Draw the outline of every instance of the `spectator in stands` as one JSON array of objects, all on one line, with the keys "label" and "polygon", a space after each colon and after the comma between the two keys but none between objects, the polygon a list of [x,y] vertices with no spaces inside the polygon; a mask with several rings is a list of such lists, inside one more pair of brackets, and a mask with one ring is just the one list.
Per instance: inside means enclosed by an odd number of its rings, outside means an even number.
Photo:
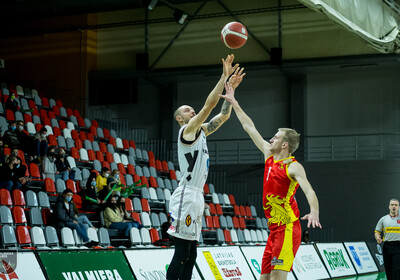
[{"label": "spectator in stands", "polygon": [[[20,185],[20,188],[25,189],[26,189],[26,187],[27,183],[31,181],[31,178],[28,176],[26,176],[27,166],[23,164],[21,159],[19,157],[15,157],[17,158],[17,166],[15,166],[15,175],[14,184],[19,185]],[[15,150],[14,153],[15,155]]]},{"label": "spectator in stands", "polygon": [[110,171],[107,167],[103,167],[101,170],[101,174],[99,174],[96,178],[96,184],[98,196],[100,200],[104,200],[104,199],[107,195],[109,192],[107,186],[107,179],[110,175]]},{"label": "spectator in stands", "polygon": [[[109,177],[107,179],[107,188],[108,192],[110,192],[114,186],[115,184],[120,185],[120,173],[118,169],[113,169]],[[113,191],[113,195],[120,195],[120,191]]]},{"label": "spectator in stands", "polygon": [[86,224],[90,227],[94,229],[96,229],[90,221],[87,216],[83,214],[79,216],[79,211],[75,203],[73,202],[72,202],[74,214],[76,219],[79,223]]},{"label": "spectator in stands", "polygon": [[56,160],[55,162],[57,170],[59,173],[55,175],[56,180],[58,179],[62,179],[65,181],[69,179],[74,180],[75,180],[75,171],[71,169],[69,163],[66,159],[66,154],[64,150],[60,149],[57,156],[56,155]]},{"label": "spectator in stands", "polygon": [[40,131],[35,134],[34,138],[36,149],[36,153],[35,153],[37,157],[43,157],[47,154],[48,148],[48,144],[46,136],[47,136],[47,130],[44,126]]},{"label": "spectator in stands", "polygon": [[5,104],[5,106],[6,110],[10,110],[14,112],[14,113],[19,110],[19,106],[16,98],[16,94],[13,92],[7,100]]},{"label": "spectator in stands", "polygon": [[306,244],[308,244],[310,241],[309,232],[308,230],[304,230],[302,236],[302,241]]},{"label": "spectator in stands", "polygon": [[72,202],[73,192],[67,188],[57,199],[54,210],[55,218],[55,226],[60,229],[66,226],[71,229],[76,229],[77,233],[82,239],[85,244],[85,246],[90,247],[98,245],[98,242],[90,240],[87,234],[87,230],[84,224],[78,221],[74,213],[73,204]]},{"label": "spectator in stands", "polygon": [[[134,219],[126,219],[130,216],[125,215],[128,213],[121,207],[121,199],[119,204],[117,204],[117,196],[112,196],[110,200],[109,206],[105,209],[104,214],[104,220],[106,227],[112,229],[116,229],[122,234],[126,237],[129,237],[130,228],[135,227],[139,229],[143,227],[140,223],[132,220]],[[123,200],[124,205],[126,200]]]},{"label": "spectator in stands", "polygon": [[5,163],[5,156],[4,152],[3,139],[4,138],[0,137],[0,167],[4,165],[3,164]]},{"label": "spectator in stands", "polygon": [[16,130],[17,137],[20,144],[20,149],[29,156],[29,160],[32,161],[36,155],[35,152],[35,143],[32,137],[30,137],[28,133],[24,128],[24,122],[20,120],[16,122],[17,129]]},{"label": "spectator in stands", "polygon": [[95,211],[99,210],[101,201],[100,200],[97,195],[96,182],[96,178],[97,174],[95,172],[91,172],[91,173],[86,183],[86,188],[84,193],[83,208],[87,211]]},{"label": "spectator in stands", "polygon": [[168,213],[167,220],[167,221],[162,224],[161,227],[161,240],[162,240],[164,244],[162,245],[168,246],[173,245],[173,239],[171,239],[169,234],[167,232],[171,224],[172,219],[170,215]]},{"label": "spectator in stands", "polygon": [[50,146],[46,155],[43,159],[42,166],[43,171],[45,179],[46,178],[51,178],[54,182],[55,180],[55,176],[60,173],[57,170],[55,162],[56,155],[55,152],[55,148],[54,146]]},{"label": "spectator in stands", "polygon": [[19,142],[16,131],[16,123],[17,122],[13,121],[9,123],[9,129],[4,133],[3,138],[4,145],[5,145],[8,147],[17,147],[19,146]]},{"label": "spectator in stands", "polygon": [[6,189],[11,192],[14,189],[20,189],[21,185],[22,184],[18,184],[18,179],[16,170],[18,166],[18,162],[17,158],[13,156],[9,156],[6,160],[6,164],[3,165],[0,169],[0,188],[2,188]]}]

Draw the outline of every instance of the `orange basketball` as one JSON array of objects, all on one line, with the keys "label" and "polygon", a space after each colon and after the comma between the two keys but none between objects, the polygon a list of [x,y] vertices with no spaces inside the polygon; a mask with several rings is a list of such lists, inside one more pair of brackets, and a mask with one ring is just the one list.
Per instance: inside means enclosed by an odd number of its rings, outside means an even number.
[{"label": "orange basketball", "polygon": [[224,26],[221,32],[221,38],[224,43],[228,48],[233,49],[237,49],[241,47],[246,43],[248,35],[247,30],[244,25],[238,22],[230,22]]}]

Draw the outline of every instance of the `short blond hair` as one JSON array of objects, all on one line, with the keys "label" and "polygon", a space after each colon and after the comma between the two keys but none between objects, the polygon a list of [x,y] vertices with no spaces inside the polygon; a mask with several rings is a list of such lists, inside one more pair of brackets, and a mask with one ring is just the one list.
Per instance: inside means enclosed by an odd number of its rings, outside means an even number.
[{"label": "short blond hair", "polygon": [[294,129],[288,128],[279,128],[278,131],[280,131],[284,132],[284,135],[282,139],[283,142],[287,142],[289,147],[289,152],[290,154],[294,153],[297,149],[299,145],[300,141],[300,134],[295,131]]}]

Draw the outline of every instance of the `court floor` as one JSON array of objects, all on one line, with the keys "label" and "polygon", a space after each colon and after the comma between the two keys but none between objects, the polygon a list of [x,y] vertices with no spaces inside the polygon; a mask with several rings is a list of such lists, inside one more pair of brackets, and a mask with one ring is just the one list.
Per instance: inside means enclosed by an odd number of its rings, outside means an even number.
[{"label": "court floor", "polygon": [[357,276],[350,277],[344,278],[342,279],[351,280],[384,280],[388,279],[386,277],[385,271],[380,273],[376,273],[367,275]]}]

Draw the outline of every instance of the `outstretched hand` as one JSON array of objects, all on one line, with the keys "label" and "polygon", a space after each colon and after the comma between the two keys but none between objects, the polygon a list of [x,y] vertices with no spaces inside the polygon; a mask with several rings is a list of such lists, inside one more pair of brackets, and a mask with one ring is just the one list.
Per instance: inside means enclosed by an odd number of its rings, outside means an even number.
[{"label": "outstretched hand", "polygon": [[223,59],[222,58],[223,70],[223,74],[225,77],[229,77],[231,74],[235,72],[235,71],[239,66],[239,64],[235,64],[233,67],[232,64],[234,59],[234,55],[232,54],[230,55],[228,55],[225,60]]},{"label": "outstretched hand", "polygon": [[225,95],[220,95],[220,97],[224,99],[228,102],[232,104],[234,102],[236,102],[236,100],[234,96],[234,93],[235,91],[230,82],[226,82],[225,85]]},{"label": "outstretched hand", "polygon": [[311,224],[313,228],[322,228],[322,227],[319,221],[319,212],[312,209],[310,213],[306,215],[301,218],[303,220],[308,220],[307,228],[308,227],[309,229]]},{"label": "outstretched hand", "polygon": [[234,90],[239,86],[243,79],[243,78],[246,74],[247,73],[243,73],[244,69],[243,67],[241,68],[237,67],[234,73],[229,80],[229,82]]}]

